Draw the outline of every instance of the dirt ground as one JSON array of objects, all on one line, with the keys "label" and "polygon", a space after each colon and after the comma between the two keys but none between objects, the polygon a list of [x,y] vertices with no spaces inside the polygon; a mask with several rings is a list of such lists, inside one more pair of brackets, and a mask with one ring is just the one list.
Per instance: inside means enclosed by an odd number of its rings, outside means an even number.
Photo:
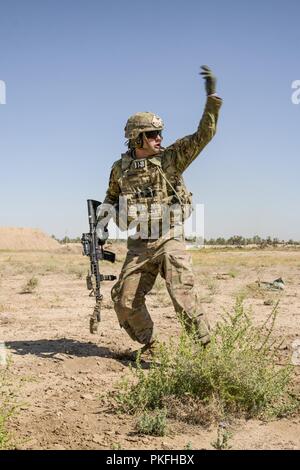
[{"label": "dirt ground", "polygon": [[[122,358],[122,352],[138,347],[118,325],[110,297],[111,282],[103,283],[104,299],[101,324],[97,335],[90,335],[87,321],[95,300],[87,294],[85,275],[88,268],[88,259],[82,256],[78,246],[54,251],[0,252],[0,343],[4,341],[9,361],[9,374],[19,408],[8,423],[15,449],[212,449],[217,436],[216,425],[208,429],[169,419],[169,431],[165,437],[140,436],[135,433],[135,417],[117,413],[106,394],[117,389],[119,380],[129,373],[129,362]],[[272,309],[271,302],[280,297],[280,312],[276,326],[276,335],[284,340],[282,347],[283,358],[292,355],[295,342],[300,334],[300,251],[279,249],[251,250],[209,250],[193,251],[194,268],[203,304],[213,326],[225,310],[232,308],[237,294],[244,293],[246,305],[251,306],[255,322],[262,323]],[[233,426],[230,444],[233,449],[300,449],[300,416],[294,416],[270,422],[238,420]],[[178,334],[179,326],[162,280],[158,280],[152,293],[148,297],[148,305],[162,338]],[[255,281],[272,281],[280,276],[287,287],[280,293],[258,289]],[[119,274],[125,251],[123,246],[114,265],[102,263],[104,274]],[[38,281],[32,293],[21,293],[25,285],[34,276]],[[300,365],[296,369],[296,381],[300,381]]]},{"label": "dirt ground", "polygon": [[27,227],[0,227],[0,250],[54,250],[60,248],[59,242],[48,235],[42,231],[38,229],[34,229]]}]

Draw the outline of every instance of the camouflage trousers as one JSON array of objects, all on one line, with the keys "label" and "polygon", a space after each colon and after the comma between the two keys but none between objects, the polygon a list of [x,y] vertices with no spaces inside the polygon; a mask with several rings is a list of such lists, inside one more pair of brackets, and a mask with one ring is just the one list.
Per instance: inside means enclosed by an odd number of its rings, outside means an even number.
[{"label": "camouflage trousers", "polygon": [[186,251],[184,242],[174,239],[165,240],[158,240],[132,240],[128,245],[128,252],[118,281],[112,289],[112,298],[117,316],[121,327],[123,327],[132,339],[146,345],[155,339],[154,325],[145,303],[145,297],[151,290],[159,273],[166,280],[166,286],[173,303],[176,313],[188,330],[193,328],[203,345],[209,342],[209,326],[201,307],[195,286],[190,254]]}]

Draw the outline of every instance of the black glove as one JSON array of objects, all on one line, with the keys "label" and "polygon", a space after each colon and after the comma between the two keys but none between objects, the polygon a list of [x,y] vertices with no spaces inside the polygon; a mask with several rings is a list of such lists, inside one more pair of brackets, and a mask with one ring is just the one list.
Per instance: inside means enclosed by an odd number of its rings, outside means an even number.
[{"label": "black glove", "polygon": [[211,70],[208,66],[205,65],[201,66],[201,67],[203,71],[201,72],[200,73],[205,80],[205,87],[207,95],[211,95],[216,93],[216,78],[213,74]]}]

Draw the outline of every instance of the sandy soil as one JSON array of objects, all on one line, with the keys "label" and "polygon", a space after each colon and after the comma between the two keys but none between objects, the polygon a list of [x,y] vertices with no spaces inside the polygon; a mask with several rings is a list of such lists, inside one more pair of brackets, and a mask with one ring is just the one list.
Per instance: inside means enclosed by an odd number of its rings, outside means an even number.
[{"label": "sandy soil", "polygon": [[59,242],[43,232],[41,230],[37,229],[18,227],[0,227],[0,250],[56,250],[60,248]]},{"label": "sandy soil", "polygon": [[[138,436],[134,431],[135,417],[115,413],[107,394],[116,389],[121,378],[129,373],[128,361],[120,359],[120,353],[138,347],[119,327],[110,298],[111,282],[103,285],[104,300],[101,323],[98,335],[89,335],[88,319],[95,301],[89,296],[84,282],[89,260],[73,249],[57,252],[0,252],[0,341],[4,341],[10,360],[9,371],[19,408],[8,425],[17,449],[147,449],[212,449],[212,442],[216,440],[217,430],[215,426],[207,429],[173,420],[169,422],[169,431],[165,437]],[[223,251],[204,250],[193,253],[194,266],[203,304],[213,325],[223,312],[223,308],[231,309],[237,293],[246,292],[246,304],[252,306],[255,321],[262,323],[273,307],[263,304],[266,299],[280,297],[280,313],[276,327],[276,334],[284,339],[283,356],[291,355],[293,342],[300,336],[300,295],[300,252],[279,250]],[[266,423],[255,420],[240,420],[234,424],[230,445],[236,449],[300,449],[300,416],[296,416]],[[162,281],[158,281],[147,302],[162,338],[179,333],[179,326]],[[260,293],[247,287],[256,281],[272,281],[281,276],[287,286],[282,293]],[[125,250],[122,246],[116,265],[103,264],[103,273],[119,274]],[[20,294],[24,286],[32,276],[38,278],[38,285],[32,294]],[[296,381],[300,379],[300,366],[296,366]]]}]

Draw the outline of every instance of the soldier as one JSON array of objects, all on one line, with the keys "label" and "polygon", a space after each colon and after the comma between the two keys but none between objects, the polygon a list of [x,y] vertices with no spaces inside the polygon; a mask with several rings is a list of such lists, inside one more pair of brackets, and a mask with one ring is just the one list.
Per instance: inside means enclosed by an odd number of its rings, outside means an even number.
[{"label": "soldier", "polygon": [[[201,74],[204,78],[207,97],[205,109],[196,132],[177,141],[165,149],[161,146],[162,140],[163,121],[157,116],[148,112],[137,113],[128,119],[125,129],[125,136],[128,140],[128,150],[113,166],[103,208],[112,207],[117,211],[116,221],[119,226],[124,228],[124,217],[120,216],[124,211],[121,207],[126,207],[125,228],[135,226],[136,235],[128,238],[128,252],[118,281],[111,290],[115,309],[120,325],[134,341],[144,345],[143,350],[151,347],[155,339],[154,325],[145,303],[145,297],[151,290],[159,273],[165,279],[167,288],[177,314],[187,329],[195,330],[200,341],[205,345],[209,342],[209,325],[199,302],[195,286],[190,256],[186,250],[184,242],[184,233],[181,229],[184,221],[190,213],[191,203],[191,195],[185,187],[182,174],[195,159],[215,134],[218,116],[222,101],[216,94],[216,79],[207,66],[202,66]],[[108,210],[105,213],[101,212],[98,219],[97,234],[103,244],[108,237],[107,224],[113,212]],[[173,208],[175,204],[180,213],[181,217],[176,216],[176,210],[166,211],[167,208]],[[168,212],[168,228],[164,222],[166,212]],[[145,220],[147,229],[141,234],[141,226],[145,226]]]}]

